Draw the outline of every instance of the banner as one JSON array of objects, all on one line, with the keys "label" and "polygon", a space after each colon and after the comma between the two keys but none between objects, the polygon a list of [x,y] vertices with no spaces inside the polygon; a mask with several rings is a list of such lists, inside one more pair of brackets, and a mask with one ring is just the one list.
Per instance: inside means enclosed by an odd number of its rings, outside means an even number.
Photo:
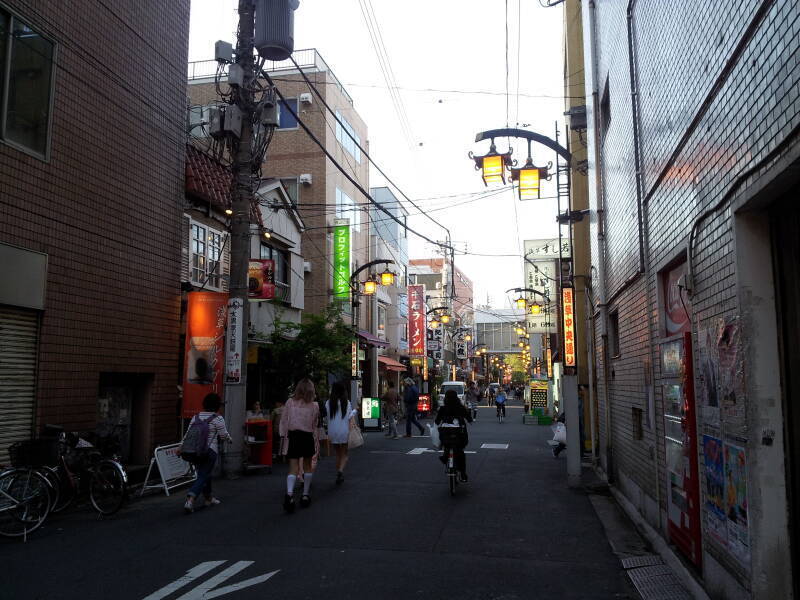
[{"label": "banner", "polygon": [[[539,314],[534,315],[529,313],[526,317],[527,333],[557,333],[558,304],[556,300],[557,286],[557,263],[559,256],[558,238],[552,239],[524,240],[525,262],[525,287],[537,290],[539,294],[526,291],[526,298],[529,304],[536,303],[542,305]],[[562,249],[563,256],[568,256],[569,252],[568,243]],[[550,298],[550,304],[545,302],[544,297]]]},{"label": "banner", "polygon": [[334,223],[334,239],[333,243],[334,249],[333,289],[335,298],[343,300],[350,298],[350,271],[351,267],[350,254],[350,234],[349,219],[336,219]]},{"label": "banner", "polygon": [[275,262],[271,259],[250,259],[248,271],[248,298],[258,300],[273,299],[275,292],[275,281],[274,277],[275,269]]},{"label": "banner", "polygon": [[425,346],[426,338],[426,321],[424,297],[424,285],[410,285],[408,288],[408,321],[409,357],[426,357],[426,352]]},{"label": "banner", "polygon": [[244,302],[239,298],[231,298],[228,303],[228,324],[226,346],[226,372],[225,383],[232,384],[237,384],[241,383],[242,362],[241,347],[243,332],[244,308]]},{"label": "banner", "polygon": [[190,418],[202,409],[202,400],[209,393],[223,394],[223,359],[227,297],[227,293],[211,292],[190,292],[187,296],[185,359],[183,385],[182,412],[183,418]]}]

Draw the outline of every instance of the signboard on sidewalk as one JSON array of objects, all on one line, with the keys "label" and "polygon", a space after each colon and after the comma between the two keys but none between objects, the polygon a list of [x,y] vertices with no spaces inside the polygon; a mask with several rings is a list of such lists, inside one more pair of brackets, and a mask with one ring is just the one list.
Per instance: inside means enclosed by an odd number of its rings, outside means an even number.
[{"label": "signboard on sidewalk", "polygon": [[242,365],[241,344],[243,332],[244,306],[244,301],[240,298],[231,298],[228,302],[228,322],[226,346],[226,369],[225,384],[239,384],[241,380]]},{"label": "signboard on sidewalk", "polygon": [[342,300],[349,299],[350,295],[350,270],[351,266],[350,255],[350,232],[349,219],[336,219],[334,223],[334,229],[333,252],[334,256],[333,275],[333,285],[334,297]]},{"label": "signboard on sidewalk", "polygon": [[[156,447],[148,469],[144,484],[140,492],[140,497],[148,489],[154,489],[163,488],[165,495],[170,496],[170,490],[196,479],[196,472],[192,465],[181,458],[177,453],[180,443],[175,443],[167,445]],[[150,478],[154,466],[158,468],[158,476],[162,483],[149,484]]]},{"label": "signboard on sidewalk", "polygon": [[209,393],[223,394],[223,360],[226,314],[227,294],[216,292],[189,292],[187,301],[185,356],[182,401],[182,418],[190,418],[202,410],[202,399]]}]

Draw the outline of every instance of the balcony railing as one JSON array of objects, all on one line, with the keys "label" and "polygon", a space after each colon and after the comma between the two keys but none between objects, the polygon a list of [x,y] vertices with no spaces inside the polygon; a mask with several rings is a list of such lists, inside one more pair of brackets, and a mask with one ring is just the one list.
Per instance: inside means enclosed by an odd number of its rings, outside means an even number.
[{"label": "balcony railing", "polygon": [[[293,54],[293,58],[304,72],[328,72],[333,81],[351,105],[354,102],[332,70],[318,52],[314,48],[297,50]],[[188,82],[214,78],[219,64],[214,60],[204,60],[188,62]],[[279,75],[298,73],[297,69],[290,59],[282,61],[266,61],[263,69],[269,73]],[[227,64],[223,69],[223,77],[227,77]]]}]

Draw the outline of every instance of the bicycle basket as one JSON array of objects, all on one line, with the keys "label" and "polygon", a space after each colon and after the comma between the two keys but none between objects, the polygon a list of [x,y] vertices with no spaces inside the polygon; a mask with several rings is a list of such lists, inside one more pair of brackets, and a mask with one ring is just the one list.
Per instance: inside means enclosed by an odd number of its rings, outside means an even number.
[{"label": "bicycle basket", "polygon": [[450,447],[456,447],[464,445],[464,434],[460,428],[448,427],[438,427],[441,445],[443,446]]},{"label": "bicycle basket", "polygon": [[59,455],[58,439],[46,438],[41,438],[15,442],[9,448],[9,455],[12,466],[17,467],[30,467],[53,466],[58,465]]}]

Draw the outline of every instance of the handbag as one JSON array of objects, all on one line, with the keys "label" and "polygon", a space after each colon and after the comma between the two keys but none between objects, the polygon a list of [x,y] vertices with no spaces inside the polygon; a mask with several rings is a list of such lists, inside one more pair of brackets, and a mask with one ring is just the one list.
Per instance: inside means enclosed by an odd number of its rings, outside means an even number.
[{"label": "handbag", "polygon": [[350,426],[348,436],[348,448],[351,449],[361,447],[364,443],[364,439],[360,429],[356,423],[355,419],[350,419]]}]

